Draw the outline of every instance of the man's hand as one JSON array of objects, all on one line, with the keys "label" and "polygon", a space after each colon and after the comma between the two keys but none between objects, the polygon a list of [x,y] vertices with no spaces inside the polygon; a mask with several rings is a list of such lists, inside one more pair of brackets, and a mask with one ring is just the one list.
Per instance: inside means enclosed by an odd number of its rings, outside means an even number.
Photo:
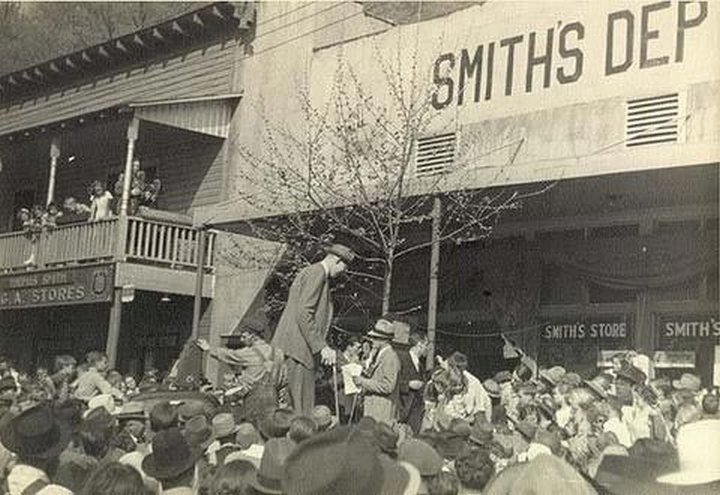
[{"label": "man's hand", "polygon": [[410,380],[408,383],[409,388],[416,391],[421,389],[424,385],[424,382],[420,380]]},{"label": "man's hand", "polygon": [[359,375],[355,376],[352,376],[353,381],[357,387],[363,388],[362,387],[362,385],[363,377]]},{"label": "man's hand", "polygon": [[207,352],[210,348],[210,347],[208,343],[205,339],[199,339],[195,341],[195,343],[203,352]]},{"label": "man's hand", "polygon": [[337,356],[336,351],[332,349],[328,346],[325,346],[321,351],[321,362],[326,365],[330,366],[335,364]]}]

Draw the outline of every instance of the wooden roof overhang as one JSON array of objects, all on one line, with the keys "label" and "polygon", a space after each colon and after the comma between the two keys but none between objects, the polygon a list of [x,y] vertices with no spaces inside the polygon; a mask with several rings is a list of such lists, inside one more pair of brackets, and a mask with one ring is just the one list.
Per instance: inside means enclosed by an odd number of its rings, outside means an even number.
[{"label": "wooden roof overhang", "polygon": [[50,92],[96,77],[118,71],[162,57],[166,57],[239,34],[240,20],[235,14],[235,7],[229,2],[217,2],[157,25],[24,69],[0,77],[0,107],[39,97]]}]

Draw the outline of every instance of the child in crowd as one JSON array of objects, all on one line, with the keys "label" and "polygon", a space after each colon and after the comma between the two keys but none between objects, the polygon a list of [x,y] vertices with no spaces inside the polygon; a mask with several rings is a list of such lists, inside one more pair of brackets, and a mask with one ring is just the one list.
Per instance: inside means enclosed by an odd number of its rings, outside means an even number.
[{"label": "child in crowd", "polygon": [[89,220],[91,222],[111,219],[113,215],[111,207],[113,199],[112,194],[108,191],[101,181],[96,181],[92,182],[93,195],[92,197],[91,212]]}]

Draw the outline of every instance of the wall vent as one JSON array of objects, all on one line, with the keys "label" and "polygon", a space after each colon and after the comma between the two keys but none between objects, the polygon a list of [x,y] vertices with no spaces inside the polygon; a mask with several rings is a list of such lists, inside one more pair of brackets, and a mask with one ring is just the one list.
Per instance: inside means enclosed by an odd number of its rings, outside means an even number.
[{"label": "wall vent", "polygon": [[664,143],[678,142],[680,137],[679,129],[684,111],[683,101],[679,92],[657,96],[635,99],[627,101],[626,116],[626,147],[633,147]]},{"label": "wall vent", "polygon": [[428,177],[444,173],[453,164],[456,146],[456,133],[448,133],[424,137],[417,139],[415,160],[416,174],[417,177]]}]

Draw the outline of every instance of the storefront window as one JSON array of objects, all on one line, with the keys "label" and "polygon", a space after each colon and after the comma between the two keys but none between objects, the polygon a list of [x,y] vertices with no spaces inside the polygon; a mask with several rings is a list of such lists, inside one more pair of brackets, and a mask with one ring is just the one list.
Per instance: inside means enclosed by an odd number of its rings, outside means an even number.
[{"label": "storefront window", "polygon": [[582,282],[579,278],[562,270],[557,265],[547,264],[543,267],[540,299],[541,305],[581,304],[582,300],[583,289]]}]

